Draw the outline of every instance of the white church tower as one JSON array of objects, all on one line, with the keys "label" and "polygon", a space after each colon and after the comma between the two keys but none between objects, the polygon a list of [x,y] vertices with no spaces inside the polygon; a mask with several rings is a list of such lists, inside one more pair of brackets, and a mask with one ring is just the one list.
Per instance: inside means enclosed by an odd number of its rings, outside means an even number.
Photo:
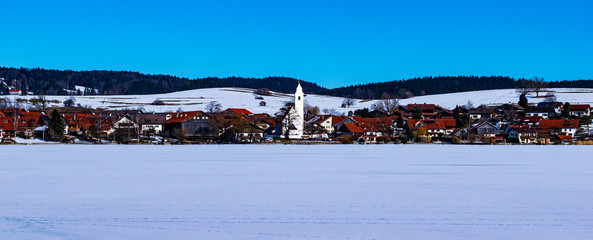
[{"label": "white church tower", "polygon": [[304,111],[304,94],[302,90],[302,88],[300,84],[300,81],[298,81],[298,85],[295,93],[294,100],[295,105],[294,106],[295,112],[299,115],[294,118],[294,126],[296,129],[296,133],[294,137],[295,138],[302,138],[302,137],[304,133],[304,118],[305,120]]},{"label": "white church tower", "polygon": [[299,81],[296,91],[294,95],[294,107],[291,107],[284,117],[283,122],[282,133],[283,137],[287,137],[291,139],[302,139],[304,132],[304,95],[303,91]]},{"label": "white church tower", "polygon": [[298,81],[298,85],[295,93],[294,96],[295,109],[298,115],[304,120],[304,94],[302,90],[302,88],[300,84],[300,81]]}]

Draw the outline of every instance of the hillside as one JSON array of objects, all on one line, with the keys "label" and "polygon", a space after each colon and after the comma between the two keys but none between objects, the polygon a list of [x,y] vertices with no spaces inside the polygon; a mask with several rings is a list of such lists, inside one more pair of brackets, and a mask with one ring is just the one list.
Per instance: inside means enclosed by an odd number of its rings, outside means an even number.
[{"label": "hillside", "polygon": [[[68,95],[68,90],[76,90],[75,86],[83,86],[88,88],[97,89],[99,94],[108,95],[156,94],[203,88],[224,87],[267,88],[277,92],[292,92],[296,86],[298,79],[286,77],[276,77],[254,78],[232,77],[221,78],[213,77],[190,79],[167,75],[156,75],[125,71],[83,71],[34,69],[26,68],[12,68],[0,67],[0,78],[5,79],[6,84],[14,86],[18,89],[36,94],[55,95]],[[301,81],[302,86],[307,89],[307,93],[315,93],[328,90],[311,82]],[[0,95],[8,90],[0,84]]]},{"label": "hillside", "polygon": [[[87,71],[51,70],[36,68],[14,68],[0,67],[0,78],[4,79],[5,84],[0,83],[0,94],[7,94],[9,84],[18,89],[36,94],[55,95],[66,95],[70,92],[76,92],[76,86],[83,86],[94,90],[101,95],[123,95],[168,93],[195,89],[229,87],[250,88],[267,88],[273,91],[283,93],[293,93],[299,79],[287,77],[276,77],[254,78],[232,77],[221,78],[213,77],[190,79],[167,75],[157,75],[126,71]],[[438,77],[426,77],[364,84],[328,89],[311,82],[300,80],[303,87],[307,93],[343,97],[348,96],[363,99],[379,99],[386,95],[407,98],[414,96],[497,89],[509,89],[521,86],[525,79],[516,79],[500,76],[440,76]],[[562,88],[593,88],[593,80],[572,80],[568,81],[549,82],[549,87]],[[95,95],[94,91],[88,93],[80,92],[76,95]]]},{"label": "hillside", "polygon": [[[203,89],[190,90],[171,93],[142,95],[112,95],[90,96],[76,96],[76,103],[96,108],[117,109],[131,109],[142,108],[148,111],[163,112],[181,109],[185,111],[196,110],[204,110],[207,103],[214,101],[220,102],[223,108],[245,108],[253,112],[274,114],[287,102],[293,99],[292,94],[274,93],[270,96],[263,96],[267,106],[259,106],[262,100],[256,99],[253,93],[254,89],[240,88],[209,88]],[[518,95],[514,89],[501,89],[497,90],[491,90],[432,95],[415,97],[401,100],[399,104],[422,103],[433,103],[448,108],[453,108],[458,105],[463,105],[470,101],[476,106],[483,104],[492,105],[514,102],[518,102]],[[307,104],[317,106],[321,109],[334,109],[338,112],[346,113],[361,108],[369,108],[377,100],[367,100],[357,99],[355,105],[348,108],[340,108],[343,98],[323,95],[307,94],[305,100]],[[576,103],[593,104],[593,89],[569,88],[548,89],[555,92],[558,101]],[[69,96],[45,96],[49,99],[57,101],[53,106],[60,106]],[[543,97],[528,96],[529,102],[534,103],[544,101]],[[150,105],[156,99],[162,100],[166,105]],[[17,98],[31,99],[36,96],[20,96]]]}]

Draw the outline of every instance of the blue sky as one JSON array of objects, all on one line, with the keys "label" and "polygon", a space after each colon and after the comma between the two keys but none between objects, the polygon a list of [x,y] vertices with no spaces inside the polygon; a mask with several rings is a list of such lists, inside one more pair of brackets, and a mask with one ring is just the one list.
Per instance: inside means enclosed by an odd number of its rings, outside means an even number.
[{"label": "blue sky", "polygon": [[590,15],[593,8],[593,1],[311,1],[72,1],[6,1],[2,3],[0,46],[0,65],[12,67],[33,67],[81,70],[125,70],[176,75],[190,78],[212,76],[241,76],[246,77],[289,76],[314,82],[327,87],[427,76],[452,75],[499,75],[517,77],[541,76],[548,80],[581,79],[593,79],[593,19]]}]

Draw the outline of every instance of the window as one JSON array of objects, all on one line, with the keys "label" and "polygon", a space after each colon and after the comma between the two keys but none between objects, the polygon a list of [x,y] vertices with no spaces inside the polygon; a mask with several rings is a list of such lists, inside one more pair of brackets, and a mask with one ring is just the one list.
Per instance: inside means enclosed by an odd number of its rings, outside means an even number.
[{"label": "window", "polygon": [[301,98],[302,97],[298,96],[298,100],[301,100]]}]

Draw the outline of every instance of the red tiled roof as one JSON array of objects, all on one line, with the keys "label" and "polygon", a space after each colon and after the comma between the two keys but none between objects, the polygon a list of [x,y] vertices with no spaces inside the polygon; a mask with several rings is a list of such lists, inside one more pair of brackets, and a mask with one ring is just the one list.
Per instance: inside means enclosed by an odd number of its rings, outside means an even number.
[{"label": "red tiled roof", "polygon": [[201,111],[189,111],[191,112],[172,113],[171,114],[171,118],[164,122],[164,124],[173,123],[178,123],[183,122],[198,114],[205,114]]},{"label": "red tiled roof", "polygon": [[579,126],[579,120],[577,119],[566,119],[562,120],[542,120],[539,122],[539,126],[541,127],[554,128],[578,128]]},{"label": "red tiled roof", "polygon": [[529,117],[525,117],[521,118],[521,122],[540,122],[541,118],[540,116],[527,116]]},{"label": "red tiled roof", "polygon": [[344,125],[348,130],[349,132],[354,133],[363,133],[365,132],[363,128],[361,128],[358,124],[354,123],[345,123]]},{"label": "red tiled roof", "polygon": [[574,105],[570,105],[569,111],[570,110],[585,111],[585,110],[590,109],[590,105],[588,104],[576,104]]},{"label": "red tiled roof", "polygon": [[573,138],[572,136],[566,135],[558,135],[557,137],[562,140],[572,140]]},{"label": "red tiled roof", "polygon": [[433,111],[435,110],[437,106],[434,104],[409,104],[405,106],[408,111],[411,111],[415,109],[415,108],[419,108],[422,111]]},{"label": "red tiled roof", "polygon": [[456,124],[456,120],[451,118],[442,118],[438,120],[442,121],[446,128],[453,128],[457,126]]},{"label": "red tiled roof", "polygon": [[421,123],[425,126],[421,126],[427,130],[446,129],[445,125],[441,119],[432,119],[428,120],[408,120],[407,123],[408,127],[410,130],[414,130],[418,128],[417,126],[418,122],[423,122]]},{"label": "red tiled roof", "polygon": [[240,108],[229,108],[226,110],[229,110],[237,114],[242,114],[249,115],[254,114],[246,109]]}]

